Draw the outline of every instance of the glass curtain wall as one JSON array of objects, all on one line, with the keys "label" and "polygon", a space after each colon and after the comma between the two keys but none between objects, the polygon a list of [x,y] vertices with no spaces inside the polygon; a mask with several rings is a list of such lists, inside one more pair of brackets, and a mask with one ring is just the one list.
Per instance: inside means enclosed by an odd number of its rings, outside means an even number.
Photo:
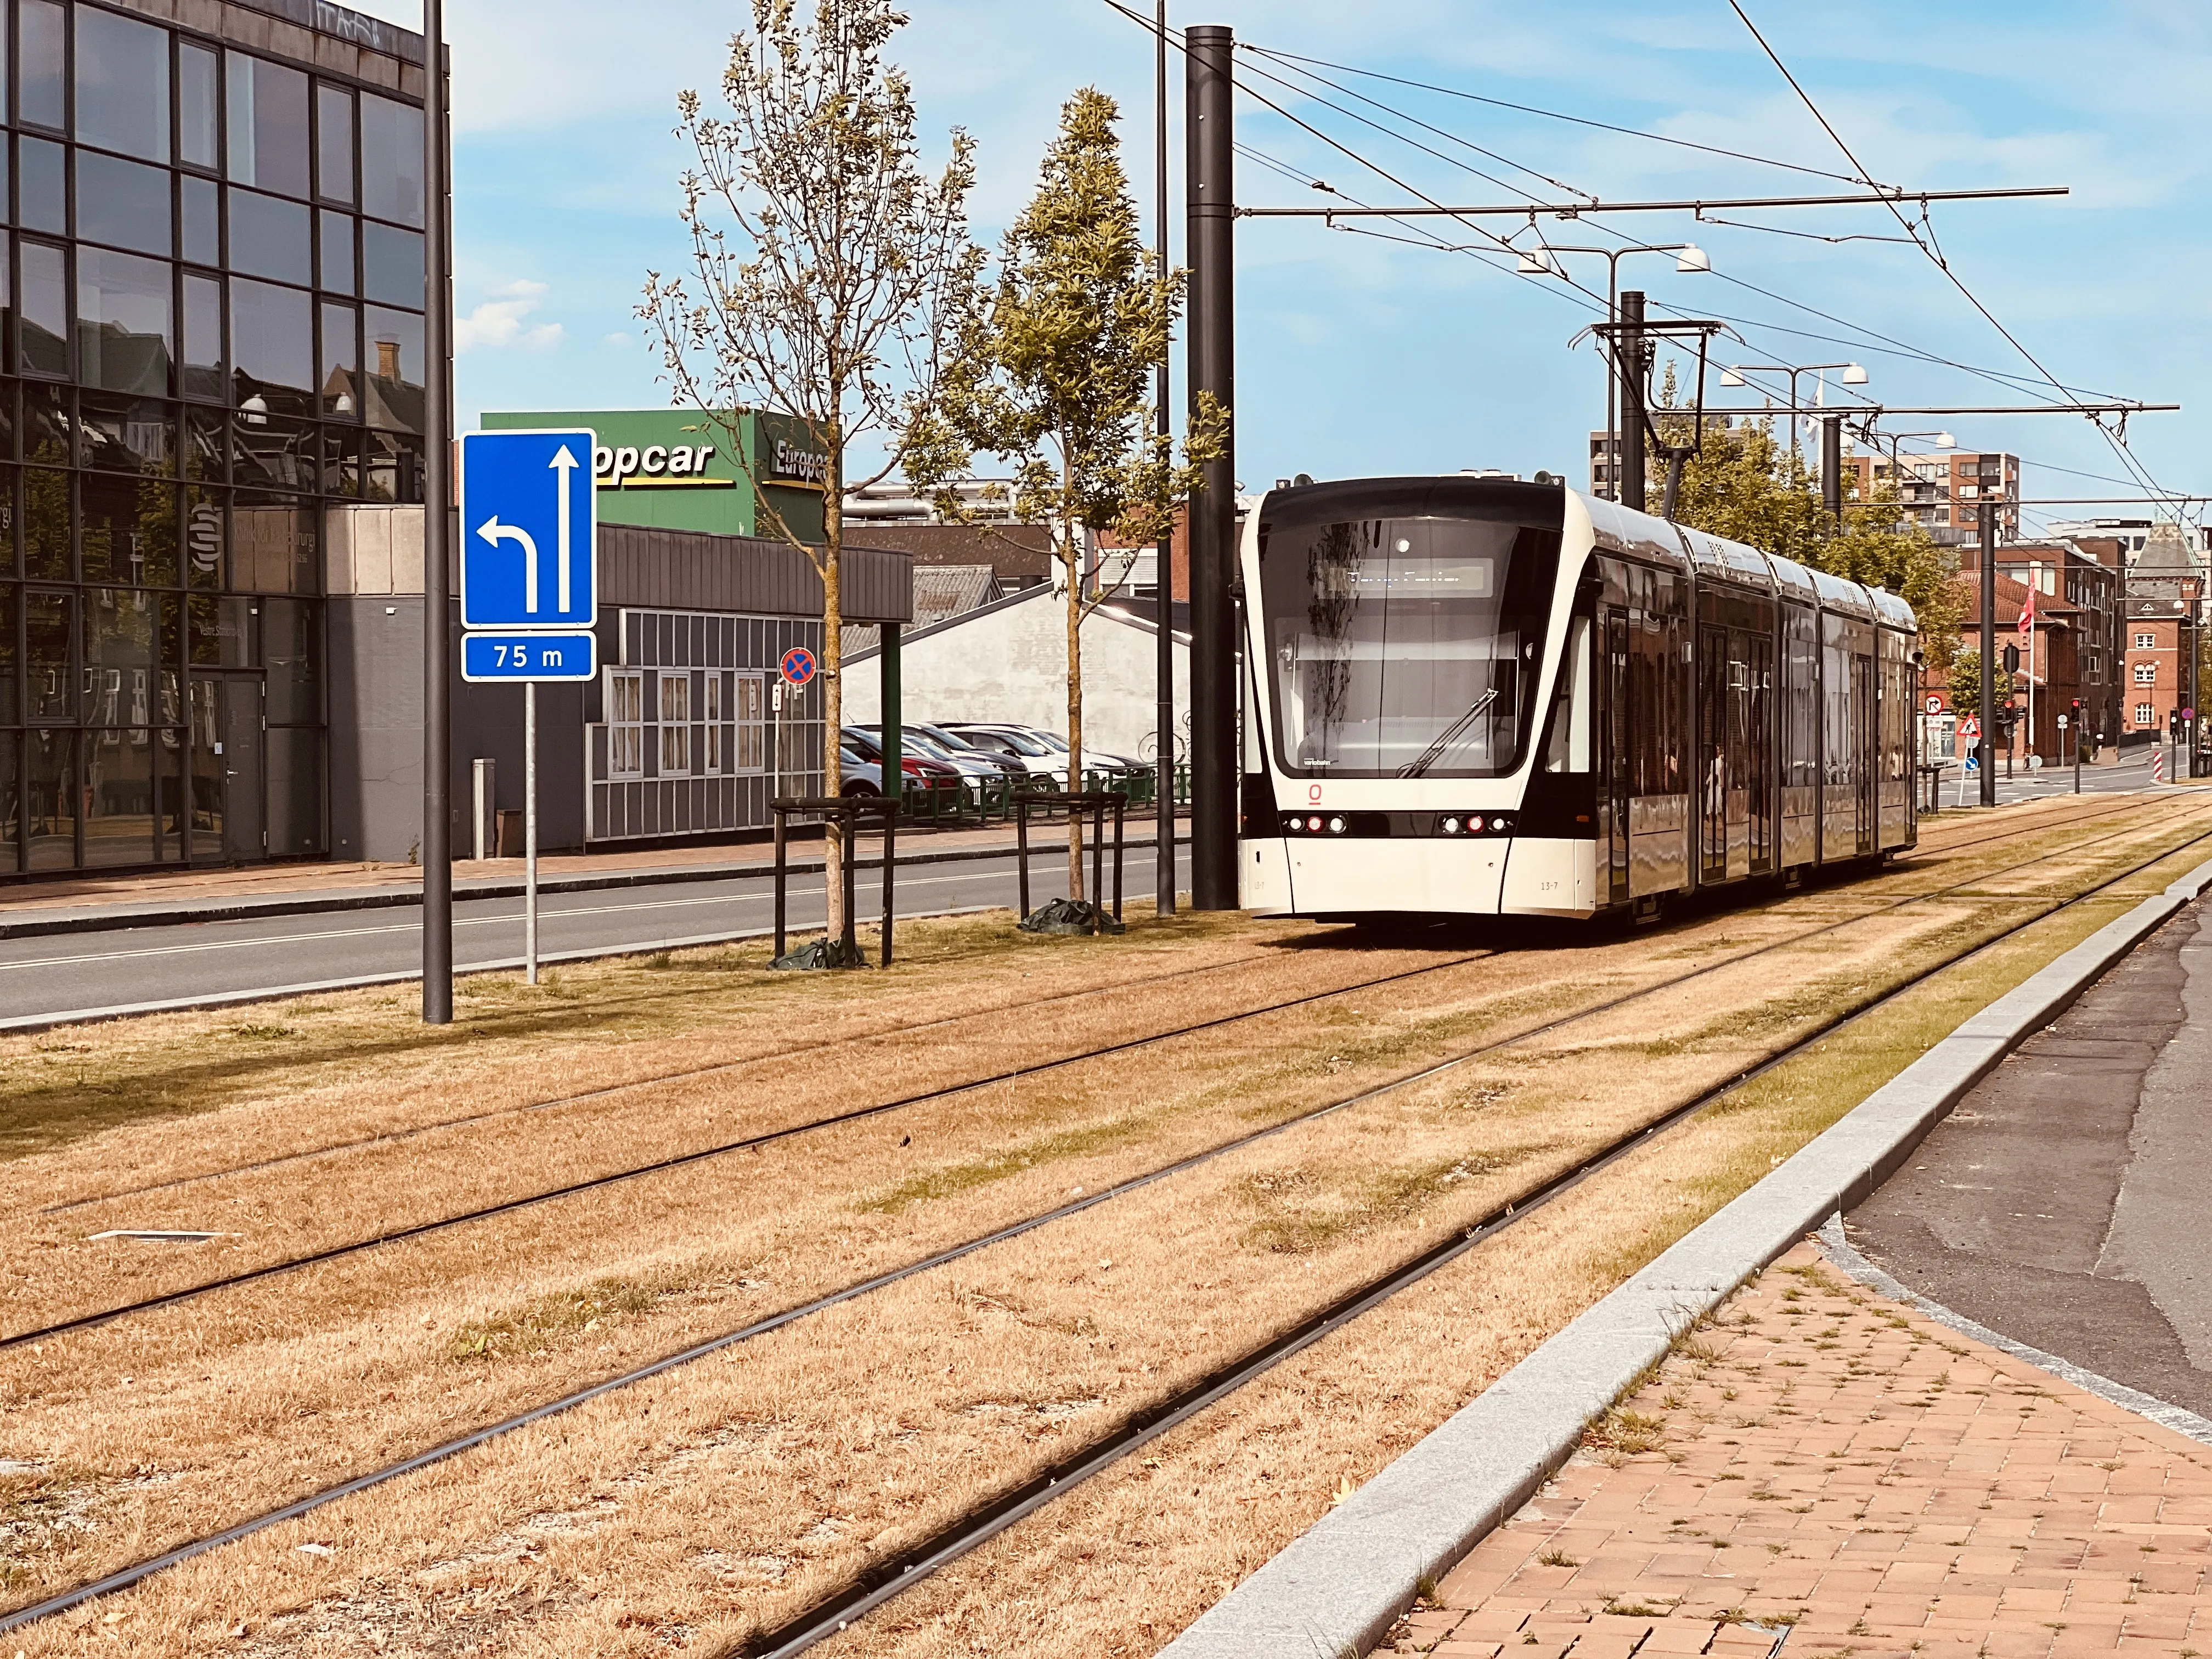
[{"label": "glass curtain wall", "polygon": [[82,0],[17,0],[6,9],[0,331],[0,873],[321,854],[327,850],[321,542],[324,508],[338,501],[420,501],[422,451],[425,191],[420,108],[382,92]]}]

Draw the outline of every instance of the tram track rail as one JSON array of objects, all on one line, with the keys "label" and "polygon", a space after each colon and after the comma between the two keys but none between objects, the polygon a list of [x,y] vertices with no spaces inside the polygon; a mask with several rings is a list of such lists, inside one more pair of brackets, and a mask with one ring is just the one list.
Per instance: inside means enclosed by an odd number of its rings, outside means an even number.
[{"label": "tram track rail", "polygon": [[[1417,967],[1051,1058],[991,1074],[684,1152],[212,1278],[161,1293],[0,1336],[0,1352],[37,1345],[231,1291],[616,1186],[994,1087],[1304,1006],[1471,965],[1499,954],[1485,950]],[[1928,892],[1896,896],[1852,915],[1829,921],[1487,1042],[1443,1062],[1446,1067],[1540,1036],[1778,951],[1922,903],[1960,895],[1978,884],[2142,831],[2136,824],[2007,865]],[[1987,902],[2039,902],[2034,896],[1990,896]],[[1423,1069],[1382,1086],[1396,1088],[1427,1074]]]},{"label": "tram track rail", "polygon": [[[560,1109],[637,1091],[733,1073],[860,1043],[879,1042],[1005,1014],[1016,1006],[1026,1010],[1119,993],[1170,981],[1214,974],[1267,961],[1266,952],[1252,952],[1230,960],[1064,992],[1015,1005],[1003,1004],[817,1042],[788,1045],[756,1054],[660,1073],[541,1100],[501,1107],[291,1152],[242,1164],[81,1197],[40,1207],[30,1213],[54,1217],[113,1202],[401,1143],[425,1136]],[[1911,861],[1944,857],[2020,833],[2017,830],[2002,830],[1932,849],[1917,848],[1899,859],[1892,868],[1909,866]],[[2030,833],[2065,829],[2109,815],[2110,807],[2102,807],[2040,822]],[[1466,959],[1471,961],[1498,953],[1480,951]]]},{"label": "tram track rail", "polygon": [[[746,1645],[748,1655],[787,1659],[811,1647],[1073,1488],[1504,1230],[1741,1088],[1946,972],[1997,948],[2014,930],[2085,903],[2212,839],[2210,830],[2137,862],[2075,895],[2044,901],[2039,912],[1998,935],[1931,963],[1781,1045],[1686,1100],[1583,1152],[1573,1167],[1511,1197],[1451,1237],[1344,1292],[1301,1322],[1126,1419],[1119,1428],[1007,1491],[988,1497],[918,1546],[856,1573],[853,1584]],[[1266,1140],[1433,1079],[1478,1058],[1772,950],[1869,918],[1844,920],[1466,1050],[1129,1177],[1115,1184],[866,1278],[317,1492],[0,1617],[0,1635],[136,1586],[171,1567],[468,1452],[511,1433],[964,1258],[1057,1224]],[[2076,850],[2078,847],[2021,862],[2015,869]]]}]

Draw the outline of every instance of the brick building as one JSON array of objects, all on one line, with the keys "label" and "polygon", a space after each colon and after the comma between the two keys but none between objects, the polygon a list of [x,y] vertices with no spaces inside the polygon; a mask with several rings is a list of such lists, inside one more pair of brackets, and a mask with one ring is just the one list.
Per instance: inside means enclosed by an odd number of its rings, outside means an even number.
[{"label": "brick building", "polygon": [[[2098,642],[2109,624],[2097,612],[2060,591],[2045,592],[2038,580],[2031,637],[2024,639],[2018,625],[2030,593],[2029,580],[2000,573],[1994,590],[1999,664],[2006,646],[2021,647],[2020,665],[2008,686],[1999,669],[1997,706],[2017,710],[2009,750],[2019,764],[2035,753],[2048,765],[2064,764],[2073,757],[2073,734],[2063,734],[2056,721],[2081,698],[2087,708],[2082,727],[2090,736],[2081,758],[2093,763],[2109,755],[2115,742],[2113,686],[2088,680],[2087,670],[2105,647]],[[1969,568],[1961,577],[1969,604],[1960,629],[1961,650],[1979,650],[1979,572]],[[1975,708],[1953,708],[1948,685],[1931,678],[1926,686],[1934,714],[1977,715]],[[1975,746],[1961,738],[1954,743],[1954,753],[1961,758]],[[2000,756],[2007,751],[2002,731],[1996,737]]]},{"label": "brick building", "polygon": [[2133,735],[2168,732],[2174,710],[2197,708],[2198,648],[2205,574],[2174,525],[2156,525],[2127,574],[2123,732]]},{"label": "brick building", "polygon": [[[2016,504],[2020,495],[2021,463],[2018,456],[2002,453],[1947,452],[1926,454],[1904,453],[1899,457],[1894,480],[1900,505],[1900,525],[1915,524],[1926,530],[1938,544],[1956,545],[1978,542],[1980,502],[1992,495]],[[1887,455],[1863,453],[1844,457],[1844,465],[1856,477],[1857,499],[1867,500],[1879,486],[1893,482],[1893,464]],[[2021,532],[2017,505],[2000,507],[1999,538],[2016,539]]]}]

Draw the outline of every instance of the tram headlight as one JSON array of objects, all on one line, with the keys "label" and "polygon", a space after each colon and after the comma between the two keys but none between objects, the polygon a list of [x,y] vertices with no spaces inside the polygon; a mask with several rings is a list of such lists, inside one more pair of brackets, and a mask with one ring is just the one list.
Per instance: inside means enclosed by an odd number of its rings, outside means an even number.
[{"label": "tram headlight", "polygon": [[1461,820],[1456,817],[1448,817],[1443,819],[1442,825],[1443,832],[1448,836],[1458,835],[1461,829]]},{"label": "tram headlight", "polygon": [[1309,817],[1306,821],[1306,829],[1312,833],[1319,833],[1322,827],[1322,821],[1318,816]]},{"label": "tram headlight", "polygon": [[1508,827],[1508,820],[1503,817],[1495,817],[1491,821],[1491,829],[1495,832],[1504,832]]},{"label": "tram headlight", "polygon": [[1347,822],[1342,816],[1330,817],[1328,821],[1328,829],[1331,834],[1342,835],[1346,833],[1348,827]]}]

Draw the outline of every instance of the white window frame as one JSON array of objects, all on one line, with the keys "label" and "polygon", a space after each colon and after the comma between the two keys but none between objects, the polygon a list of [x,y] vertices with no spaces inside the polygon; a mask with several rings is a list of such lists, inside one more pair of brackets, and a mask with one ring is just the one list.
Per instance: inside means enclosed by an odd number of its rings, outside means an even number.
[{"label": "white window frame", "polygon": [[2141,727],[2154,725],[2155,718],[2154,705],[2148,702],[2137,703],[2135,708],[2135,724]]},{"label": "white window frame", "polygon": [[610,668],[606,672],[605,703],[608,738],[608,771],[610,781],[636,781],[643,778],[642,671]]},{"label": "white window frame", "polygon": [[2155,649],[2155,634],[2148,631],[2136,633],[2133,638],[2136,649]]},{"label": "white window frame", "polygon": [[2138,662],[2133,665],[2133,683],[2138,685],[2152,685],[2157,683],[2157,664],[2154,661]]},{"label": "white window frame", "polygon": [[704,675],[705,771],[708,775],[720,775],[727,770],[727,746],[725,741],[725,670],[709,668]]},{"label": "white window frame", "polygon": [[662,671],[659,674],[657,713],[659,738],[659,775],[663,778],[681,778],[691,775],[690,670]]},{"label": "white window frame", "polygon": [[759,774],[766,771],[766,727],[769,697],[767,676],[763,673],[736,673],[732,712],[733,722],[733,770],[741,774]]}]

